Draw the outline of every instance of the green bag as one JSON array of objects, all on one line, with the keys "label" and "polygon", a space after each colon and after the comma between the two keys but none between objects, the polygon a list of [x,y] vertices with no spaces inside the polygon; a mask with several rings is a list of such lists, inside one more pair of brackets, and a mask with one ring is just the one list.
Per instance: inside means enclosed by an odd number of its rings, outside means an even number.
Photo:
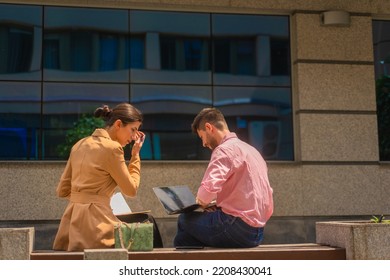
[{"label": "green bag", "polygon": [[149,251],[153,250],[153,224],[149,222],[139,223],[130,223],[120,222],[114,226],[115,248],[121,248],[126,249],[129,251]]}]

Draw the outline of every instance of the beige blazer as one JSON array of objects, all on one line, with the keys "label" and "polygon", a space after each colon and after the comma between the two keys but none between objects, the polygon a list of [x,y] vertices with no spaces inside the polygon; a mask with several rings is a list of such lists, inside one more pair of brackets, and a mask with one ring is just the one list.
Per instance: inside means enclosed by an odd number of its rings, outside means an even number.
[{"label": "beige blazer", "polygon": [[125,163],[123,147],[117,142],[112,140],[105,129],[96,129],[92,135],[82,139],[73,146],[69,159],[56,190],[58,196],[70,200],[63,214],[53,246],[53,250],[81,251],[85,249],[102,248],[108,248],[114,246],[114,224],[119,221],[113,213],[109,203],[117,185],[126,196],[135,196],[140,182],[140,155],[130,158],[129,166]]}]

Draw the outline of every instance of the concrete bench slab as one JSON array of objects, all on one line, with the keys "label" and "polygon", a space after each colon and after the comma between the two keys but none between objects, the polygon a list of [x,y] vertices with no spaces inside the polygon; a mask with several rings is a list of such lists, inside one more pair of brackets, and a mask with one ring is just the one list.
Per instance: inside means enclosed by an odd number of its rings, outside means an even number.
[{"label": "concrete bench slab", "polygon": [[[345,249],[330,246],[326,246],[313,243],[306,243],[302,244],[282,244],[262,245],[253,248],[235,249],[213,248],[209,247],[202,249],[182,249],[178,250],[174,248],[156,248],[152,251],[140,252],[128,252],[128,259],[131,260],[240,260],[244,259],[251,260],[335,260],[346,259]],[[48,260],[52,259],[61,260],[69,260],[73,259],[80,260],[84,259],[84,252],[44,251],[33,251],[30,257],[33,260]]]}]

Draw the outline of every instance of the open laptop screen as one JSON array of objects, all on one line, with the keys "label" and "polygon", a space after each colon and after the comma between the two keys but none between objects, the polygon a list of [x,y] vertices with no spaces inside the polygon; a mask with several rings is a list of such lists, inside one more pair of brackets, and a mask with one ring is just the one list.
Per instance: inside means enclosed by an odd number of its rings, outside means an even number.
[{"label": "open laptop screen", "polygon": [[167,186],[163,187],[157,187],[153,188],[153,190],[165,210],[169,215],[192,211],[200,207],[195,201],[195,197],[191,191],[188,186]]}]

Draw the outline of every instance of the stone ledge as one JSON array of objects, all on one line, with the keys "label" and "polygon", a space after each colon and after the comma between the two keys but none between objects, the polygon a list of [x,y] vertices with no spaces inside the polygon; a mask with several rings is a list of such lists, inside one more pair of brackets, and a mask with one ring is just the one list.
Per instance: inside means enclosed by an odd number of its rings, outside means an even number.
[{"label": "stone ledge", "polygon": [[320,222],[316,223],[316,242],[325,245],[341,247],[346,249],[346,259],[359,260],[386,260],[390,259],[390,224],[380,223],[375,223],[368,221],[339,221],[337,222]]}]

